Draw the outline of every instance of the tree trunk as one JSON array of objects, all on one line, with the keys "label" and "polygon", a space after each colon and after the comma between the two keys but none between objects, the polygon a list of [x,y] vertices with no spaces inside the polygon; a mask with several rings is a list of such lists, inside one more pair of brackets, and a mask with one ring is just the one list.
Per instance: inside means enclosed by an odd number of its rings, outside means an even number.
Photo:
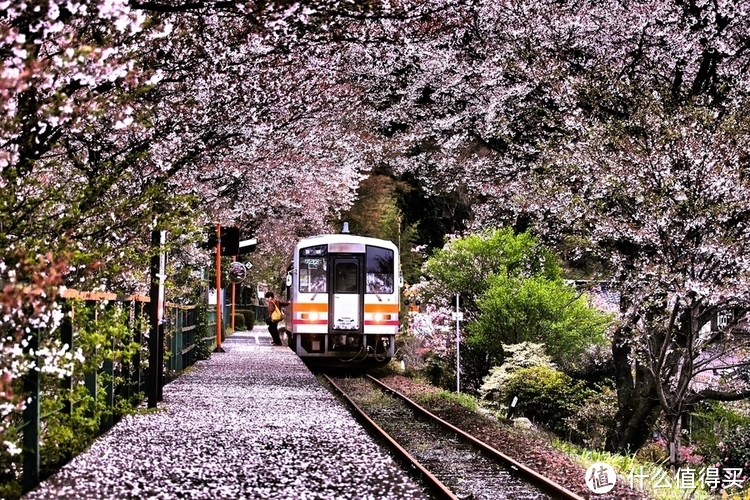
[{"label": "tree trunk", "polygon": [[625,327],[615,332],[613,344],[613,358],[615,366],[618,407],[615,417],[615,427],[609,430],[605,447],[609,451],[615,453],[633,453],[642,447],[650,437],[653,425],[658,415],[657,409],[659,405],[655,392],[654,382],[646,370],[640,367],[636,361],[634,371],[630,356],[630,345],[626,340],[629,329]]},{"label": "tree trunk", "polygon": [[669,460],[670,470],[674,473],[679,465],[678,462],[680,442],[680,433],[679,418],[675,419],[668,419],[668,434],[667,438],[669,455]]}]

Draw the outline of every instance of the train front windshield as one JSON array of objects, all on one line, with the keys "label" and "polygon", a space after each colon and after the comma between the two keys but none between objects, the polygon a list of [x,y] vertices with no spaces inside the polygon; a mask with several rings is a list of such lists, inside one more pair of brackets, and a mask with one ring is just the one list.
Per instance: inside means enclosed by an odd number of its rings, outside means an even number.
[{"label": "train front windshield", "polygon": [[[394,292],[395,280],[394,252],[389,249],[376,247],[368,245],[365,251],[365,275],[366,293],[383,294],[390,294]],[[328,274],[329,255],[325,246],[319,246],[300,249],[299,263],[299,293],[329,293]],[[343,262],[337,264],[333,274],[335,293],[358,292],[359,271],[358,266],[350,262]]]}]

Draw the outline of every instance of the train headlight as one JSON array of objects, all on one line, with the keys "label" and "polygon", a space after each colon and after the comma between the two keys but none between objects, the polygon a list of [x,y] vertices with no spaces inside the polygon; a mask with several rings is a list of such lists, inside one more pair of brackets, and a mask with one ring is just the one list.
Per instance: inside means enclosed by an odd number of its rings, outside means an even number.
[{"label": "train headlight", "polygon": [[319,319],[319,315],[318,312],[313,312],[309,313],[309,318],[311,321],[315,321]]},{"label": "train headlight", "polygon": [[373,317],[374,321],[379,322],[383,321],[384,318],[382,313],[375,313]]}]

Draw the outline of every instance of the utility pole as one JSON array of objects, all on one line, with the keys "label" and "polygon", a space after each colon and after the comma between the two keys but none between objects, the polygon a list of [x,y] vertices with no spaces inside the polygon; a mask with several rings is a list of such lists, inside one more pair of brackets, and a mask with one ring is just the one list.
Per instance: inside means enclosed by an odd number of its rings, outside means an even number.
[{"label": "utility pole", "polygon": [[150,271],[151,278],[149,312],[150,322],[149,353],[149,372],[147,392],[148,408],[155,408],[162,395],[162,383],[164,359],[164,311],[165,293],[164,289],[166,258],[163,248],[166,238],[166,231],[152,230],[151,244],[152,252]]},{"label": "utility pole", "polygon": [[[230,326],[233,332],[235,330],[235,305],[236,283],[232,282],[231,304],[230,315]],[[233,256],[232,262],[236,262],[236,256]],[[230,266],[230,271],[232,269]]]}]

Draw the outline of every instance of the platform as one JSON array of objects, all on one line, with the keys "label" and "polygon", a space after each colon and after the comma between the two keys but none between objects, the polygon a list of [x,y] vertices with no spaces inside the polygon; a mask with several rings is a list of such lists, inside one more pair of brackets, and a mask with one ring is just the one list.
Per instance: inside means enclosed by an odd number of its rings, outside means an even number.
[{"label": "platform", "polygon": [[266,327],[257,327],[253,332],[236,332],[221,345],[226,352],[213,354],[209,360],[202,361],[164,388],[164,397],[157,409],[126,417],[96,441],[88,451],[76,458],[25,497],[30,500],[53,499],[306,499],[421,499],[429,497],[365,431],[341,403],[325,389],[295,354],[286,347],[273,347]]}]

